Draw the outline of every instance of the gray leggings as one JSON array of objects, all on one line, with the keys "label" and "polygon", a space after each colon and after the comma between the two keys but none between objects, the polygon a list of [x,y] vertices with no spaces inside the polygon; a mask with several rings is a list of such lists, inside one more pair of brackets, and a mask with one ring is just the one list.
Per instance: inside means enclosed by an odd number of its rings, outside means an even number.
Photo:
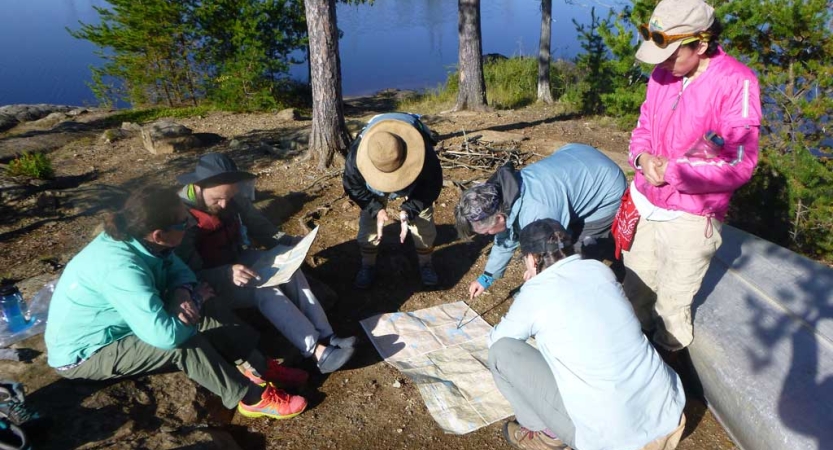
[{"label": "gray leggings", "polygon": [[554,377],[547,363],[539,351],[525,342],[511,338],[501,338],[489,348],[489,367],[498,388],[511,405],[519,424],[533,431],[548,429],[569,446],[575,447],[575,427],[567,412]]}]

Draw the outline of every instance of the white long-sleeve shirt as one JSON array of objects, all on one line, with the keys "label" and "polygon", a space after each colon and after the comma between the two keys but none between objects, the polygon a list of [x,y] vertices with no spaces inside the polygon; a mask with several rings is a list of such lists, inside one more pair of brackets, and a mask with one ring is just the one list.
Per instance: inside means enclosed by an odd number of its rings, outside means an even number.
[{"label": "white long-sleeve shirt", "polygon": [[502,338],[527,339],[534,336],[538,347],[553,373],[567,411],[575,426],[575,444],[579,450],[637,450],[653,440],[669,433],[678,426],[685,403],[685,396],[681,382],[676,373],[664,363],[641,331],[639,322],[621,287],[608,267],[596,260],[583,260],[575,254],[558,262],[526,282],[506,315],[491,332],[489,345]]}]

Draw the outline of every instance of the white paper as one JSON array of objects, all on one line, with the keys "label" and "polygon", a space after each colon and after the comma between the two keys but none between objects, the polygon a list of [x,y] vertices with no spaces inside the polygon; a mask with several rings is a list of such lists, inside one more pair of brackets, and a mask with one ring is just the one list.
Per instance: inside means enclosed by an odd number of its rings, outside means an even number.
[{"label": "white paper", "polygon": [[454,302],[412,312],[401,312],[378,315],[362,320],[361,324],[379,353],[386,362],[406,375],[416,384],[429,412],[444,431],[457,434],[464,434],[513,415],[512,407],[499,391],[488,368],[488,354],[487,339],[492,327],[463,302]]},{"label": "white paper", "polygon": [[278,245],[269,250],[265,251],[252,268],[259,275],[262,282],[256,286],[259,288],[272,287],[288,282],[291,277],[304,261],[309,250],[317,234],[318,228],[317,226],[297,244],[293,247]]}]

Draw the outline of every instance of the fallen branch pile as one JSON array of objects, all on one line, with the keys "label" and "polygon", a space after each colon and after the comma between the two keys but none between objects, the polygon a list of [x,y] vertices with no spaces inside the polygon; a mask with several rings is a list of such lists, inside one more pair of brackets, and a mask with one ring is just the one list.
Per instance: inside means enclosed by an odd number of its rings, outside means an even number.
[{"label": "fallen branch pile", "polygon": [[491,173],[507,162],[512,162],[515,167],[522,167],[526,161],[531,155],[527,154],[512,146],[513,143],[497,144],[481,141],[478,136],[470,137],[466,136],[462,143],[452,145],[447,148],[440,148],[438,155],[443,169],[462,168]]}]

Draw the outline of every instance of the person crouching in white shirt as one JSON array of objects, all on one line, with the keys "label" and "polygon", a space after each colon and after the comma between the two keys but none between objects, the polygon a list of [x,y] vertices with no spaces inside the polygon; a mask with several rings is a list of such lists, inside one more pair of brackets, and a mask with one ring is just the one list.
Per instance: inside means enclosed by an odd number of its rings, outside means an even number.
[{"label": "person crouching in white shirt", "polygon": [[[498,388],[514,409],[516,419],[504,425],[504,436],[515,448],[538,449],[621,450],[669,450],[675,448],[683,433],[685,396],[679,376],[666,365],[641,331],[639,322],[612,271],[603,263],[574,254],[570,235],[558,221],[543,219],[529,223],[520,233],[520,245],[526,268],[525,283],[509,310],[490,335],[489,366]],[[531,337],[535,337],[535,347],[525,342]]]}]

